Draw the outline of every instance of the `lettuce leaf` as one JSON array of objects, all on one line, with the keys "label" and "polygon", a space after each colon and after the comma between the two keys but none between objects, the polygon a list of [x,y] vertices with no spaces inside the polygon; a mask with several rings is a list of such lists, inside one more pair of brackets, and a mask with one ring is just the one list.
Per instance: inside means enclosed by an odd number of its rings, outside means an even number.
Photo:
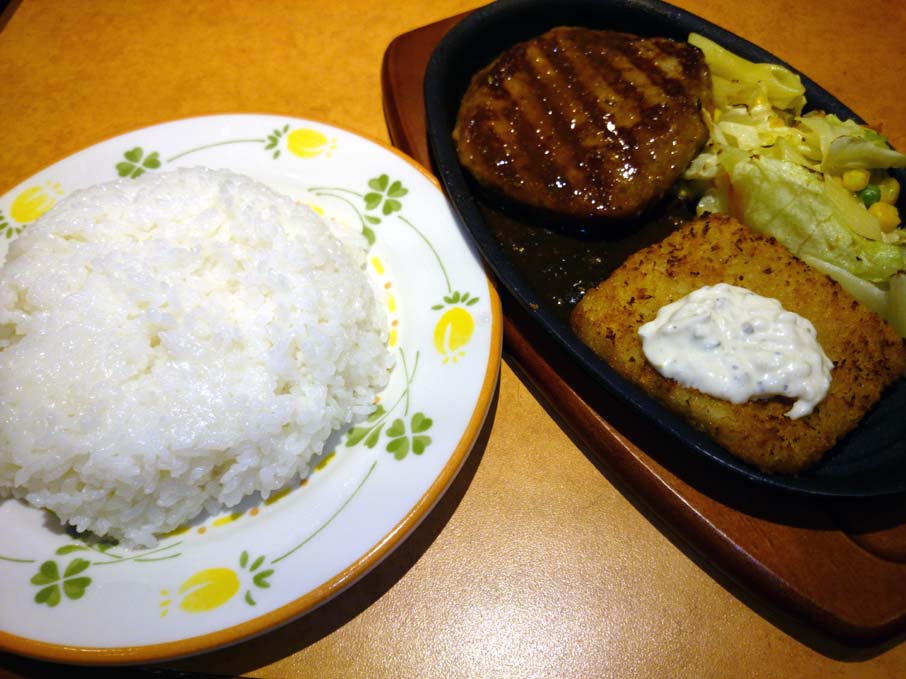
[{"label": "lettuce leaf", "polygon": [[822,160],[819,169],[830,174],[839,175],[848,170],[857,169],[885,169],[906,167],[906,155],[890,148],[885,137],[870,129],[851,120],[843,121],[833,114],[825,115],[810,114],[800,118],[799,122],[809,133],[806,137],[820,152]]},{"label": "lettuce leaf", "polygon": [[849,228],[846,214],[828,194],[822,175],[793,162],[757,156],[733,162],[727,168],[730,184],[729,206],[731,214],[751,228],[774,237],[799,257],[809,257],[823,260],[865,280],[877,283],[885,282],[906,267],[903,247],[865,238]]}]

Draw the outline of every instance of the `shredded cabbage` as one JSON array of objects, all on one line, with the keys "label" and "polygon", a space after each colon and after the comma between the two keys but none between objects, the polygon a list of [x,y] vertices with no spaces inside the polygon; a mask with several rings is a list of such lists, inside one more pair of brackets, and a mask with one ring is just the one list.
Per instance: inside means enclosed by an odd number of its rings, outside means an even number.
[{"label": "shredded cabbage", "polygon": [[806,93],[799,77],[780,65],[752,63],[726,50],[700,35],[691,34],[688,41],[702,50],[712,74],[715,110],[704,114],[710,133],[709,141],[683,174],[689,191],[698,196],[697,212],[727,212],[755,230],[770,234],[805,261],[838,281],[844,288],[891,323],[901,335],[906,336],[906,231],[902,226],[886,233],[879,221],[840,179],[847,170],[868,170],[875,179],[891,168],[906,168],[906,155],[891,148],[885,137],[863,125],[821,112],[802,113]]},{"label": "shredded cabbage", "polygon": [[722,96],[738,97],[747,89],[756,89],[763,92],[777,108],[799,112],[805,104],[805,89],[799,77],[787,69],[775,64],[750,62],[696,33],[691,33],[688,42],[703,51],[714,81],[716,93]]}]

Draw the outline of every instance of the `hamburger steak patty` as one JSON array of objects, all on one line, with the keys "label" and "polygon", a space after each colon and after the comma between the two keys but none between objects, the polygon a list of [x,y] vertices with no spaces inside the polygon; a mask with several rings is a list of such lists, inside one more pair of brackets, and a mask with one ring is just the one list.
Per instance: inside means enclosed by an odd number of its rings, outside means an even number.
[{"label": "hamburger steak patty", "polygon": [[561,26],[508,49],[473,77],[462,100],[453,134],[461,164],[484,186],[518,202],[574,220],[620,219],[638,215],[665,194],[705,142],[709,134],[700,110],[711,105],[710,75],[701,50],[691,45],[665,38],[642,38],[629,34]]}]

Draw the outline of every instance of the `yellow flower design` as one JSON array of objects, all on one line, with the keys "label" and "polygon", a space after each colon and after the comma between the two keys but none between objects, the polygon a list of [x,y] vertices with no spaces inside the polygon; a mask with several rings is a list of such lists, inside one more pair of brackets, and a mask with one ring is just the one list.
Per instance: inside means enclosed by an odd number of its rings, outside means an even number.
[{"label": "yellow flower design", "polygon": [[474,316],[465,308],[478,304],[479,298],[467,292],[453,291],[448,295],[443,297],[443,302],[432,306],[433,310],[438,311],[449,305],[448,309],[441,317],[435,327],[433,339],[435,348],[444,358],[443,365],[451,361],[455,364],[465,353],[463,349],[471,339],[475,328]]},{"label": "yellow flower design", "polygon": [[185,594],[179,605],[182,610],[191,613],[205,612],[219,607],[225,604],[240,590],[240,580],[234,570],[227,568],[210,568],[198,572],[188,578],[179,588],[179,594]]},{"label": "yellow flower design", "polygon": [[56,202],[56,195],[62,195],[63,191],[58,183],[46,182],[45,184],[31,187],[26,189],[16,197],[10,208],[10,217],[20,223],[28,223],[34,221],[49,210]]},{"label": "yellow flower design", "polygon": [[309,128],[301,128],[292,131],[287,136],[287,146],[290,152],[302,158],[312,158],[324,153],[329,157],[331,152],[336,148],[336,139],[330,139],[321,132],[317,130]]},{"label": "yellow flower design", "polygon": [[461,306],[455,306],[447,310],[440,318],[435,328],[433,337],[436,350],[444,357],[443,364],[451,360],[456,363],[465,353],[462,349],[470,340],[475,328],[475,323],[471,313]]}]

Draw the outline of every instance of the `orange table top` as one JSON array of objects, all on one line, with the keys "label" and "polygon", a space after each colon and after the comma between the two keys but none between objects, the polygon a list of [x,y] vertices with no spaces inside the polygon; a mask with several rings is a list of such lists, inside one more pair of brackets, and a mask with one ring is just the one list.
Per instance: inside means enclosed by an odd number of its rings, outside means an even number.
[{"label": "orange table top", "polygon": [[[368,576],[311,614],[252,641],[165,665],[170,669],[262,677],[488,677],[586,676],[655,677],[893,677],[906,672],[906,645],[893,643],[881,648],[850,648],[834,642],[741,589],[680,542],[579,449],[506,363],[487,431],[447,495],[408,540]],[[380,64],[386,46],[398,34],[483,4],[464,0],[373,2],[195,0],[191,3],[168,0],[22,0],[8,8],[0,37],[0,79],[3,113],[0,128],[0,194],[56,160],[106,138],[151,124],[196,115],[233,112],[275,113],[323,120],[387,141],[381,105]],[[810,3],[677,0],[678,4],[758,44],[804,71],[906,149],[906,102],[899,85],[906,63],[906,5],[875,0]],[[0,678],[47,674],[47,665],[0,654]]]}]

